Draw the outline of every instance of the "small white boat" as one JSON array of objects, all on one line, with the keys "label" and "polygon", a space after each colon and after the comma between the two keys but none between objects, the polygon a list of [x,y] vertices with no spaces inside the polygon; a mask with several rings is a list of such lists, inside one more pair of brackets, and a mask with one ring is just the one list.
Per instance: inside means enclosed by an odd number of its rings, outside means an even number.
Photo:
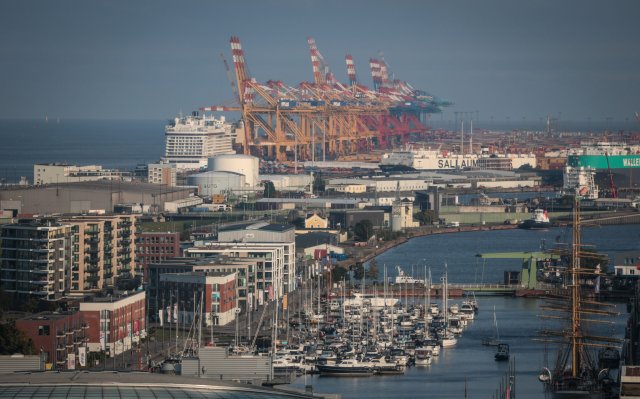
[{"label": "small white boat", "polygon": [[431,364],[432,358],[432,351],[426,347],[421,347],[423,348],[416,348],[415,353],[415,365],[418,366],[427,366]]}]

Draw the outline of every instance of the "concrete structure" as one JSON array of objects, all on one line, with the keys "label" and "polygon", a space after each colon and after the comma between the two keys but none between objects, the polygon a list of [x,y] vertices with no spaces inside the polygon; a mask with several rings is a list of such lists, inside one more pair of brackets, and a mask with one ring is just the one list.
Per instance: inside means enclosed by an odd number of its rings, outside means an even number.
[{"label": "concrete structure", "polygon": [[367,184],[357,184],[337,184],[327,185],[326,188],[328,190],[334,190],[337,192],[353,194],[358,193],[365,193],[367,190]]},{"label": "concrete structure", "polygon": [[198,272],[205,273],[235,273],[236,277],[235,281],[237,305],[242,309],[252,308],[256,301],[257,285],[256,276],[259,267],[263,272],[265,259],[261,258],[235,257],[223,255],[219,253],[208,253],[206,257],[174,258],[158,263],[149,265],[149,280],[147,290],[149,297],[149,314],[150,320],[159,323],[158,310],[167,307],[171,300],[171,293],[160,289],[161,277],[166,274],[177,274]]},{"label": "concrete structure", "polygon": [[367,191],[376,192],[394,192],[399,190],[401,192],[408,192],[418,190],[425,190],[433,183],[433,179],[420,177],[418,173],[409,177],[402,176],[389,176],[391,177],[378,176],[367,178],[336,178],[328,180],[326,189],[337,189],[341,187],[356,185],[366,185]]},{"label": "concrete structure", "polygon": [[321,216],[316,213],[312,213],[307,215],[305,219],[305,229],[326,229],[329,227],[328,218]]},{"label": "concrete structure", "polygon": [[258,177],[261,182],[270,181],[274,184],[274,188],[278,191],[308,191],[313,179],[311,175],[301,174],[262,174]]},{"label": "concrete structure", "polygon": [[164,203],[164,211],[170,213],[177,213],[188,208],[197,206],[204,202],[202,198],[195,196],[190,196],[192,197],[185,198],[169,201]]},{"label": "concrete structure", "polygon": [[[7,399],[45,398],[49,399],[88,398],[130,399],[135,398],[174,398],[261,399],[310,399],[314,398],[339,399],[340,395],[298,393],[294,390],[283,390],[263,387],[261,383],[273,379],[270,356],[241,357],[229,355],[225,347],[208,347],[202,350],[200,363],[196,358],[183,358],[182,375],[173,375],[144,372],[101,372],[57,373],[58,372],[9,374],[0,375],[0,397]],[[215,356],[219,351],[223,352],[220,357]],[[78,391],[77,397],[72,395]],[[245,382],[240,384],[233,381]]]},{"label": "concrete structure", "polygon": [[[236,272],[191,272],[189,273],[166,273],[160,275],[159,292],[170,293],[175,296],[170,301],[181,299],[182,307],[176,316],[172,311],[173,320],[177,319],[180,324],[192,324],[200,310],[200,304],[202,299],[202,312],[205,326],[218,325],[225,325],[235,320],[238,305],[236,285]],[[159,310],[159,317],[162,325],[169,320],[169,310],[173,303],[169,302]],[[153,302],[160,302],[159,298],[153,298]]]},{"label": "concrete structure", "polygon": [[251,189],[256,188],[259,184],[258,173],[259,175],[259,164],[260,160],[256,157],[248,155],[236,154],[231,155],[221,155],[214,157],[208,159],[208,171],[213,172],[230,172],[244,176],[244,182],[245,186],[240,188],[244,189],[248,188]]},{"label": "concrete structure", "polygon": [[338,254],[344,254],[345,252],[344,248],[330,244],[320,244],[304,248],[303,253],[305,258],[317,260],[324,259],[331,253]]},{"label": "concrete structure", "polygon": [[146,295],[143,290],[130,295],[101,297],[93,297],[90,302],[81,302],[79,310],[87,329],[86,336],[86,344],[88,352],[96,352],[105,351],[112,357],[132,348],[133,344],[138,342],[142,338],[146,337]]},{"label": "concrete structure", "polygon": [[101,210],[112,211],[117,204],[140,203],[151,206],[151,212],[164,212],[164,203],[190,197],[195,193],[195,188],[183,187],[168,187],[161,185],[142,183],[102,181],[94,182],[85,182],[48,185],[36,187],[16,187],[0,190],[0,209],[9,210],[14,210],[18,213],[45,214],[58,213],[83,213],[92,210]]},{"label": "concrete structure", "polygon": [[[202,379],[213,379],[225,381],[238,381],[251,382],[252,386],[255,385],[259,386],[273,379],[273,369],[270,356],[230,356],[228,348],[207,346],[200,349],[199,358],[187,358],[182,360],[182,376],[198,376]],[[277,395],[267,395],[264,397],[272,397],[277,398]]]},{"label": "concrete structure", "polygon": [[72,248],[71,281],[70,293],[77,293],[96,292],[108,287],[114,287],[118,279],[130,279],[142,274],[135,261],[136,257],[135,243],[138,231],[137,215],[82,215],[60,218],[61,222],[72,226],[72,234],[73,244]]},{"label": "concrete structure", "polygon": [[46,164],[34,164],[34,185],[69,183],[88,181],[107,180],[122,180],[126,178],[130,180],[127,172],[122,172],[115,170],[104,169],[99,165],[91,165],[81,166],[58,163],[48,163]]},{"label": "concrete structure", "polygon": [[322,198],[264,198],[260,199],[255,202],[256,210],[266,210],[277,209],[281,210],[292,209],[305,209],[309,208],[322,209],[350,209],[357,208],[361,209],[367,206],[374,205],[371,199],[346,198],[328,198],[324,197]]},{"label": "concrete structure", "polygon": [[172,258],[181,256],[180,249],[180,234],[176,232],[144,232],[139,234],[136,241],[137,267],[142,270],[144,275],[143,282],[148,282],[148,265],[151,263],[157,263]]},{"label": "concrete structure", "polygon": [[245,190],[249,188],[254,188],[255,186],[248,187],[245,175],[234,172],[209,171],[201,173],[194,174],[187,177],[187,185],[198,187],[198,193],[202,196],[210,196]]},{"label": "concrete structure", "polygon": [[391,227],[392,231],[401,231],[407,228],[413,228],[419,226],[419,222],[413,222],[413,204],[410,200],[406,199],[398,199],[392,204],[391,219]]},{"label": "concrete structure", "polygon": [[24,333],[33,343],[34,347],[41,351],[46,370],[71,370],[81,367],[87,366],[86,359],[86,348],[87,326],[83,321],[81,312],[43,312],[16,321],[16,328]]},{"label": "concrete structure", "polygon": [[165,185],[171,187],[176,186],[177,179],[176,178],[177,172],[176,174],[177,169],[175,164],[167,163],[153,163],[148,165],[148,172],[147,179],[148,183],[155,184],[160,184]]},{"label": "concrete structure", "polygon": [[44,300],[55,300],[59,299],[68,292],[71,286],[71,271],[73,242],[72,237],[72,227],[68,224],[60,224],[54,219],[23,219],[14,224],[0,226],[0,286],[7,294],[13,294],[23,297],[34,297]]}]

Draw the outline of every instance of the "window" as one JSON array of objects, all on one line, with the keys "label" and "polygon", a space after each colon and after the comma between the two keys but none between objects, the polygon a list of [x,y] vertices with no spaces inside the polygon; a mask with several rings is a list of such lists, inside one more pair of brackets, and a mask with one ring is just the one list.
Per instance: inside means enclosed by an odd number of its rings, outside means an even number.
[{"label": "window", "polygon": [[38,327],[38,335],[41,336],[49,336],[50,334],[50,326],[48,325],[42,325]]}]

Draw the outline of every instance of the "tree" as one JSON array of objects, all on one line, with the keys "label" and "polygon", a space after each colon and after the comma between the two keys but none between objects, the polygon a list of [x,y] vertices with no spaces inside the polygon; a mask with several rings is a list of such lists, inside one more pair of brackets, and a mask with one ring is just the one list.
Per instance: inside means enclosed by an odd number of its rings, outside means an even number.
[{"label": "tree", "polygon": [[375,258],[374,258],[369,262],[369,266],[366,275],[367,278],[372,280],[376,280],[378,279],[379,271],[377,262]]},{"label": "tree", "polygon": [[317,173],[314,177],[313,184],[313,192],[315,193],[324,192],[325,190],[325,183],[322,177],[321,173]]},{"label": "tree", "polygon": [[348,270],[346,268],[342,267],[335,267],[332,272],[332,281],[335,282],[340,282],[347,277]]},{"label": "tree", "polygon": [[266,198],[276,198],[278,197],[278,193],[275,188],[274,183],[271,181],[266,181],[264,184],[264,188],[263,197]]},{"label": "tree", "polygon": [[354,235],[362,241],[367,241],[373,234],[373,226],[370,220],[363,220],[357,223],[354,227]]},{"label": "tree", "polygon": [[365,273],[365,270],[363,265],[361,262],[357,262],[352,268],[353,276],[355,280],[360,280],[364,277]]}]

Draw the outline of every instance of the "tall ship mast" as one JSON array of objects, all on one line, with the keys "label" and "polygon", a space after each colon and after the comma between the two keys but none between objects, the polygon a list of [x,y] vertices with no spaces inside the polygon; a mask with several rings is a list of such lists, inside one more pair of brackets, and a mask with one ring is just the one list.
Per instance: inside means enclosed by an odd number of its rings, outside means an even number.
[{"label": "tall ship mast", "polygon": [[584,264],[586,258],[599,258],[591,252],[584,250],[581,239],[580,197],[576,196],[574,200],[573,221],[573,238],[570,262],[564,274],[564,288],[546,298],[541,309],[546,313],[540,317],[565,323],[560,329],[545,329],[540,332],[541,340],[546,343],[559,345],[555,366],[551,368],[543,368],[539,378],[552,398],[614,398],[616,391],[612,367],[603,364],[601,355],[607,351],[612,351],[621,341],[612,337],[592,334],[594,324],[614,324],[606,318],[619,315],[611,310],[613,305],[602,303],[597,300],[600,282],[599,267],[591,268]]}]

